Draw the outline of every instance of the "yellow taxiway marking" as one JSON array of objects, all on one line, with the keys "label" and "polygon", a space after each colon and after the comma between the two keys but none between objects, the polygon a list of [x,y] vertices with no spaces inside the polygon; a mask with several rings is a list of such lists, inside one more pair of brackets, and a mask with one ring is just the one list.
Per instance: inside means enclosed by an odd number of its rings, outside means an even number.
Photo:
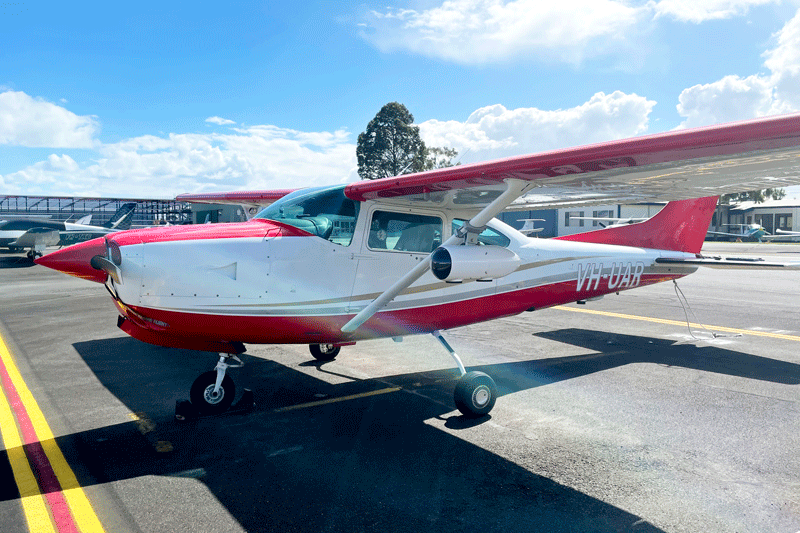
[{"label": "yellow taxiway marking", "polygon": [[388,388],[362,393],[347,396],[316,401],[290,406],[275,409],[272,411],[277,413],[319,406],[356,399],[383,394],[394,392],[402,390],[402,387],[390,387]]},{"label": "yellow taxiway marking", "polygon": [[106,533],[86,495],[56,442],[55,437],[35,399],[25,383],[2,337],[0,337],[0,357],[32,424],[35,433],[55,474],[76,524],[82,533]]},{"label": "yellow taxiway marking", "polygon": [[[625,314],[562,306],[555,306],[553,309],[604,316],[623,319],[645,321],[662,324],[681,326],[687,326],[687,321],[680,321],[647,317]],[[765,337],[800,342],[800,336],[733,328],[695,323],[688,323],[691,328],[704,329],[728,333]]]},{"label": "yellow taxiway marking", "polygon": [[11,407],[2,388],[0,388],[0,432],[20,495],[23,509],[29,531],[47,533],[56,531],[50,517],[49,510],[27,458]]}]

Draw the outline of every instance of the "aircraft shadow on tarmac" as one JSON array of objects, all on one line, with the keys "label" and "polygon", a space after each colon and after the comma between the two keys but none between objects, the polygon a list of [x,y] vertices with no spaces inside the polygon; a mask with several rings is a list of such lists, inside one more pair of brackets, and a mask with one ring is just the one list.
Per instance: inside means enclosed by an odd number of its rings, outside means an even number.
[{"label": "aircraft shadow on tarmac", "polygon": [[[134,412],[145,412],[154,426],[142,435],[142,424],[124,423],[57,438],[72,462],[82,487],[150,475],[188,477],[202,481],[225,508],[246,530],[347,531],[418,531],[423,528],[444,531],[480,530],[491,531],[662,531],[641,518],[619,508],[527,470],[495,454],[423,422],[451,412],[454,371],[446,370],[392,376],[334,384],[272,361],[251,356],[236,377],[237,385],[253,389],[257,406],[249,414],[230,414],[181,423],[172,419],[174,405],[197,374],[208,369],[214,355],[151,346],[126,337],[73,344],[103,385]],[[708,346],[680,345],[668,340],[579,329],[567,329],[535,333],[539,337],[584,347],[597,353],[474,367],[495,377],[501,396],[633,363],[649,362],[793,385],[800,384],[800,365]],[[383,389],[392,385],[422,394],[387,393],[317,407],[281,412],[275,410],[329,397],[340,397]],[[475,424],[452,414],[444,423],[455,430]],[[0,500],[19,498],[17,488],[3,483]],[[0,462],[0,478],[12,479],[5,451]],[[300,364],[333,374],[324,364],[313,362]],[[174,450],[163,454],[155,450],[168,441]]]},{"label": "aircraft shadow on tarmac", "polygon": [[790,385],[800,385],[800,365],[770,358],[743,353],[714,346],[697,346],[693,344],[677,344],[671,340],[603,332],[574,328],[534,333],[537,337],[582,347],[599,353],[600,357],[595,355],[548,359],[535,361],[543,380],[560,381],[632,363],[648,363],[692,369],[707,372]]},{"label": "aircraft shadow on tarmac", "polygon": [[[335,385],[269,360],[251,357],[236,377],[237,385],[253,389],[256,406],[249,414],[229,414],[180,423],[173,419],[174,399],[183,397],[191,381],[213,361],[213,355],[151,346],[127,337],[73,344],[103,384],[134,412],[147,412],[155,428],[143,435],[135,422],[123,423],[57,438],[59,445],[72,462],[80,485],[86,486],[145,476],[191,477],[203,482],[228,512],[248,531],[423,531],[547,531],[552,532],[635,531],[656,532],[663,531],[634,514],[527,470],[506,459],[423,422],[452,412],[453,371],[442,371],[385,377],[378,380],[356,380]],[[495,365],[483,368],[497,378],[503,394],[542,385],[536,361]],[[383,389],[390,385],[407,386],[425,394],[386,393],[310,408],[277,412],[280,407],[318,400],[320,395],[338,397]],[[593,370],[566,358],[548,368],[560,371],[563,380]],[[0,501],[19,497],[15,486],[0,488]],[[453,414],[445,421],[464,428],[471,424]],[[12,477],[5,456],[0,462],[0,476]],[[174,450],[160,454],[155,448],[168,441]]]},{"label": "aircraft shadow on tarmac", "polygon": [[0,269],[11,268],[27,268],[35,266],[34,262],[26,256],[22,255],[4,255],[0,250]]}]

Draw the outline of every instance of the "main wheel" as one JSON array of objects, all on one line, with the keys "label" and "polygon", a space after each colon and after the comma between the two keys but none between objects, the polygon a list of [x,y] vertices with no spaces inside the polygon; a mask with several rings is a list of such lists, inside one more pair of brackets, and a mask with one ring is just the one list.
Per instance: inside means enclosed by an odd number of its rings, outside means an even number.
[{"label": "main wheel", "polygon": [[316,359],[322,361],[331,361],[339,354],[341,347],[333,344],[325,343],[321,344],[310,344],[309,347],[311,355]]},{"label": "main wheel", "polygon": [[233,380],[226,374],[216,395],[214,391],[217,375],[216,369],[202,374],[194,381],[190,390],[190,400],[194,407],[202,414],[210,415],[223,413],[229,409],[235,397],[235,386]]},{"label": "main wheel", "polygon": [[476,371],[471,371],[461,377],[455,387],[454,396],[455,403],[459,411],[467,417],[473,418],[482,416],[489,413],[493,407],[495,403],[497,395],[497,389],[495,384],[491,377],[482,372]]}]

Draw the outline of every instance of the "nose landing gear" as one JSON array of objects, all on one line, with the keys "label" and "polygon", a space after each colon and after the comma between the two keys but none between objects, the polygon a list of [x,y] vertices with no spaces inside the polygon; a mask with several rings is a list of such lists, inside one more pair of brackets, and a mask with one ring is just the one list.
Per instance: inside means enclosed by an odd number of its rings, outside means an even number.
[{"label": "nose landing gear", "polygon": [[[235,397],[236,390],[234,382],[226,373],[227,368],[238,368],[245,365],[238,356],[232,354],[220,353],[220,358],[214,370],[203,373],[194,381],[190,390],[190,400],[193,406],[199,414],[207,415],[222,414],[230,408]],[[237,362],[233,364],[228,363],[229,358]]]}]

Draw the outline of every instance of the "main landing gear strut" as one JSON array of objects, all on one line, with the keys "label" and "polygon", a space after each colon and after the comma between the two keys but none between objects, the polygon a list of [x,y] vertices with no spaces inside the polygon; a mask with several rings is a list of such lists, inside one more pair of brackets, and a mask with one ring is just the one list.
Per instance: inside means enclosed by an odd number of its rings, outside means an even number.
[{"label": "main landing gear strut", "polygon": [[456,385],[454,393],[454,401],[459,411],[466,417],[475,418],[488,414],[494,406],[497,396],[497,386],[491,377],[481,371],[473,371],[467,372],[460,358],[438,330],[431,333],[450,354],[458,366],[461,376]]},{"label": "main landing gear strut", "polygon": [[[243,367],[243,363],[238,356],[226,353],[220,353],[218,362],[214,370],[203,373],[194,382],[190,390],[190,405],[197,414],[206,415],[222,414],[230,408],[235,397],[236,389],[233,381],[226,373],[227,369]],[[457,408],[466,417],[475,418],[488,414],[494,406],[498,394],[496,385],[491,377],[480,371],[467,372],[460,358],[438,330],[432,333],[455,361],[461,374],[454,391],[454,400]],[[341,347],[333,344],[312,344],[309,349],[314,358],[321,361],[330,361],[338,355]],[[234,363],[228,361],[233,359]]]}]

